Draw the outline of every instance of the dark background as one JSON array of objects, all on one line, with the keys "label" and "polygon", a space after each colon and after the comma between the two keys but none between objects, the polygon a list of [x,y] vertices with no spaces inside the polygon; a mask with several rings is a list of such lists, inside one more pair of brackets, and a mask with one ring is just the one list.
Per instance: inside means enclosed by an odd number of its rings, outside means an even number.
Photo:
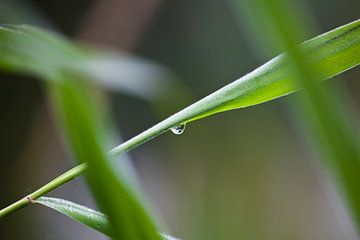
[{"label": "dark background", "polygon": [[[287,103],[291,96],[249,108],[224,113],[197,121],[187,126],[185,133],[179,136],[167,133],[131,152],[130,155],[138,171],[143,188],[163,224],[171,234],[185,240],[198,239],[210,240],[255,239],[310,239],[357,239],[341,200],[324,170],[319,167],[316,155]],[[174,99],[168,103],[171,112],[175,112],[189,102],[204,96],[250,71],[267,60],[255,55],[232,5],[228,1],[214,0],[135,0],[74,0],[70,1],[44,0],[0,0],[0,21],[4,23],[24,23],[37,25],[55,30],[74,40],[102,47],[106,46],[152,60],[172,70],[187,89],[190,97],[187,101],[178,102]],[[0,147],[0,208],[5,206],[36,189],[73,166],[59,137],[47,104],[47,98],[41,82],[36,79],[6,74],[1,74],[0,103]],[[102,235],[53,211],[37,206],[30,206],[0,221],[0,239],[38,239],[105,239]],[[165,113],[159,114],[154,104],[139,98],[111,91],[107,93],[117,128],[123,139],[128,139],[166,117]],[[306,2],[317,20],[319,34],[359,18],[360,2],[355,0],[314,0]],[[89,193],[82,179],[78,179],[49,194],[94,207]],[[356,116],[359,108],[360,72],[359,67],[340,76],[337,81],[345,81],[345,87],[349,90]]]}]

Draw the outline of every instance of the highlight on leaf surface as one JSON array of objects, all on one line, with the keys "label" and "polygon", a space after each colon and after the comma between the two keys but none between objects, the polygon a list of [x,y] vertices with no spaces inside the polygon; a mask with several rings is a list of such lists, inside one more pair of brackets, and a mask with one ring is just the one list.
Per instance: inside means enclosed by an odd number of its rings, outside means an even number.
[{"label": "highlight on leaf surface", "polygon": [[106,235],[111,236],[111,229],[110,224],[106,215],[102,213],[81,205],[63,199],[46,197],[41,197],[34,202],[37,203],[57,211],[75,220],[84,224],[93,229]]},{"label": "highlight on leaf surface", "polygon": [[[67,200],[57,198],[47,197],[42,197],[34,202],[44,206],[45,206],[65,215],[81,223],[86,225],[91,228],[108,236],[112,237],[110,223],[106,215],[100,212]],[[160,234],[164,240],[178,240],[172,237],[165,234]]]}]

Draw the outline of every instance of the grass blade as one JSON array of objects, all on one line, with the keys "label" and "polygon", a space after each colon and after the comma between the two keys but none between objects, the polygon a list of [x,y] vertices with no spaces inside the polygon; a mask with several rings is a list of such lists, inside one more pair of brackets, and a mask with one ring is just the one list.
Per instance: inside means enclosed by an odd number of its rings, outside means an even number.
[{"label": "grass blade", "polygon": [[86,162],[88,166],[88,170],[87,179],[97,202],[99,206],[109,218],[115,239],[142,240],[159,240],[160,238],[155,224],[140,200],[128,175],[127,161],[120,161],[121,166],[115,171],[114,167],[110,162],[110,156],[106,153],[104,145],[107,143],[104,132],[105,126],[102,120],[104,112],[100,112],[98,103],[94,99],[95,94],[92,88],[77,78],[70,74],[62,73],[53,83],[51,91],[55,105],[54,105],[57,110],[74,156],[80,162]]},{"label": "grass blade", "polygon": [[[63,214],[81,223],[86,225],[91,228],[108,236],[112,236],[110,223],[106,215],[102,213],[81,205],[75,203],[67,200],[57,198],[47,197],[42,197],[34,202],[44,206],[45,206]],[[165,240],[177,240],[172,237],[165,234],[159,234]]]},{"label": "grass blade", "polygon": [[[292,70],[292,66],[283,53],[248,74],[218,90],[166,119],[112,150],[113,155],[117,155],[122,152],[127,151],[168,130],[173,127],[206,117],[216,113],[250,106],[258,104],[293,93],[299,89],[294,82],[296,75]],[[319,80],[324,80],[332,77],[360,64],[360,20],[358,20],[321,35],[301,44],[301,50],[307,55],[312,67],[315,72],[321,72]]]},{"label": "grass blade", "polygon": [[133,95],[145,98],[150,100],[164,92],[172,90],[174,76],[170,71],[161,66],[150,61],[129,55],[112,53],[79,46],[65,39],[61,36],[53,32],[43,30],[37,27],[25,25],[4,25],[0,27],[0,68],[7,71],[18,73],[34,75],[43,80],[53,79],[57,72],[65,70],[83,76],[84,79],[92,80],[104,87],[111,90],[121,91]]},{"label": "grass blade", "polygon": [[[116,156],[128,151],[171,129],[176,126],[190,122],[219,112],[246,107],[265,102],[294,92],[299,89],[294,82],[296,75],[291,70],[291,65],[283,54],[278,56],[246,75],[191,105],[166,119],[111,150],[111,155]],[[302,51],[306,53],[315,71],[321,73],[318,80],[326,80],[360,64],[360,19],[353,22],[340,27],[321,35],[301,44]],[[42,187],[40,194],[30,194],[30,196],[39,197],[48,192],[78,176],[85,171],[86,167],[84,163],[76,168],[80,170],[75,172],[71,170],[61,176],[54,181]],[[27,199],[22,199],[0,211],[0,218],[5,216],[28,204]],[[0,55],[0,66],[5,67],[1,63],[8,60]],[[0,35],[0,53],[4,40]],[[13,66],[10,60],[9,67]]]},{"label": "grass blade", "polygon": [[[89,56],[75,46],[58,36],[43,31],[37,28],[26,26],[9,26],[0,28],[0,68],[40,75],[39,76],[48,79],[58,70],[64,69],[79,74],[80,64],[86,62],[92,67],[86,67],[91,75],[96,75],[92,69],[96,61],[86,60]],[[173,126],[205,117],[220,112],[259,104],[294,92],[298,90],[294,83],[294,75],[290,70],[290,66],[283,54],[278,56],[246,75],[211,94],[167,119],[166,130]],[[301,49],[308,57],[315,71],[321,74],[319,80],[328,79],[360,64],[360,19],[318,36],[300,45]],[[81,70],[82,75],[87,70]]]},{"label": "grass blade", "polygon": [[34,202],[44,206],[48,207],[61,213],[73,219],[86,225],[91,228],[108,236],[111,236],[111,229],[109,221],[105,214],[102,213],[81,205],[62,199],[56,198],[42,197]]},{"label": "grass blade", "polygon": [[[335,55],[329,58],[318,67],[314,61],[314,57],[306,51],[302,52],[296,44],[305,33],[304,27],[290,14],[296,8],[280,0],[255,0],[253,1],[241,1],[248,3],[242,5],[243,11],[250,12],[249,16],[255,14],[262,17],[250,20],[258,22],[258,30],[265,28],[269,30],[265,38],[273,40],[266,43],[272,42],[274,48],[279,46],[286,50],[296,83],[304,90],[294,106],[305,116],[304,120],[313,137],[318,148],[323,155],[324,164],[329,168],[339,184],[340,192],[345,194],[353,217],[360,233],[360,190],[359,186],[360,180],[360,153],[358,137],[354,132],[354,128],[351,124],[353,116],[335,90],[322,88],[318,82],[323,76],[332,74],[342,69],[345,62],[352,63],[360,54],[359,48],[347,48],[352,41],[359,42],[360,36],[352,38],[352,34],[360,31],[359,21],[355,21],[353,27],[347,26],[339,31],[339,36],[333,33],[325,38],[319,37],[307,43],[310,47],[315,49],[324,44],[335,43],[334,47],[333,51],[341,52],[341,61],[337,62]],[[315,59],[320,59],[322,54],[315,50]],[[300,18],[309,19],[306,15]],[[335,44],[340,41],[342,46]],[[343,59],[346,55],[350,60]],[[321,52],[326,51],[324,48]]]}]

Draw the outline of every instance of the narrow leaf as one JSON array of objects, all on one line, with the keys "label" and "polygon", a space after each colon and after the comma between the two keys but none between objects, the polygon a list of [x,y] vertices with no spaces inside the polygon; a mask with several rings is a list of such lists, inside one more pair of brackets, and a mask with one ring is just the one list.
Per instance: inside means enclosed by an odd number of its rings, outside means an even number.
[{"label": "narrow leaf", "polygon": [[[182,112],[183,122],[189,122],[215,113],[258,104],[295,92],[299,89],[294,82],[295,77],[290,64],[283,53],[248,74],[213,93],[192,105]],[[313,71],[320,74],[319,80],[326,80],[360,64],[360,19],[348,24],[316,37],[300,45],[300,49],[307,57],[311,63]]]},{"label": "narrow leaf", "polygon": [[[119,155],[136,147],[165,132],[176,126],[180,125],[220,112],[249,106],[262,103],[291,93],[299,89],[293,82],[295,77],[291,70],[291,64],[288,63],[283,53],[248,74],[189,106],[111,150],[110,152],[112,156]],[[315,72],[320,73],[319,80],[325,80],[356,66],[360,63],[360,20],[355,21],[314,38],[300,45],[301,52],[305,52]],[[18,67],[16,60],[12,59],[11,54],[7,53],[6,57],[2,59],[2,44],[7,42],[5,36],[3,40],[0,35],[0,66],[14,68]],[[9,208],[12,210],[5,209],[3,215],[8,214],[22,206],[22,202],[20,201]],[[62,176],[62,180],[67,181],[75,176],[67,172]],[[20,63],[21,69],[26,69],[26,64]],[[78,175],[80,175],[86,168],[82,168]],[[55,188],[59,185],[52,185],[48,188]],[[17,53],[19,57],[22,53]],[[10,63],[7,63],[7,57]],[[71,106],[71,102],[67,105]]]},{"label": "narrow leaf", "polygon": [[[80,63],[84,64],[85,68],[95,77],[93,65],[104,66],[108,64],[99,64],[96,60],[92,61],[78,48],[56,35],[45,32],[37,28],[26,26],[7,26],[0,28],[0,67],[16,71],[22,71],[43,76],[51,75],[59,69],[67,69],[78,73],[84,70]],[[258,104],[292,93],[298,90],[294,83],[294,76],[283,53],[246,75],[213,93],[176,114],[167,122],[166,126],[189,122],[215,113]],[[308,57],[315,72],[320,73],[320,80],[328,79],[360,64],[360,19],[321,35],[301,44],[301,49]],[[145,86],[152,86],[151,83]],[[136,87],[130,90],[135,91]]]},{"label": "narrow leaf", "polygon": [[69,73],[63,72],[52,82],[51,88],[55,106],[62,121],[62,126],[67,137],[70,146],[75,158],[80,162],[87,162],[87,179],[92,191],[99,206],[109,218],[115,239],[140,240],[159,240],[160,238],[157,232],[157,227],[144,205],[128,174],[128,167],[126,161],[118,161],[122,165],[115,169],[114,165],[110,162],[112,158],[105,152],[107,140],[104,130],[105,126],[102,116],[106,113],[100,111],[99,102],[95,100],[96,95],[93,89],[84,81]]},{"label": "narrow leaf", "polygon": [[[217,113],[238,108],[246,107],[258,104],[293,93],[299,89],[295,83],[296,74],[292,71],[292,67],[285,54],[281,54],[248,74],[196,102],[143,132],[122,144],[112,149],[111,153],[117,155],[130,150],[172,128]],[[314,72],[319,73],[319,77],[318,81],[330,78],[360,64],[360,19],[353,22],[316,37],[300,45],[301,51],[306,54],[310,62]]]},{"label": "narrow leaf", "polygon": [[0,27],[0,68],[13,72],[34,75],[43,80],[53,79],[57,72],[64,70],[78,74],[89,80],[93,80],[97,83],[106,88],[112,90],[120,91],[145,98],[149,100],[167,91],[173,91],[172,87],[174,76],[170,71],[163,67],[148,60],[142,59],[128,54],[112,53],[79,46],[65,39],[60,35],[50,31],[46,31],[36,27],[25,25],[4,25]]},{"label": "narrow leaf", "polygon": [[[47,197],[42,197],[35,201],[35,202],[42,205],[52,209],[65,215],[81,223],[86,225],[91,228],[108,236],[112,237],[110,223],[106,215],[100,212],[78,204],[67,200],[57,198]],[[177,240],[172,237],[165,234],[160,234],[163,238],[163,240]]]},{"label": "narrow leaf", "polygon": [[84,224],[93,229],[106,235],[111,236],[111,229],[110,224],[106,215],[102,213],[81,205],[63,199],[46,197],[41,197],[34,202],[45,206],[55,210],[79,222]]},{"label": "narrow leaf", "polygon": [[[359,136],[354,129],[352,112],[346,108],[350,105],[341,98],[344,94],[337,89],[331,88],[322,88],[317,82],[325,77],[333,75],[359,63],[360,53],[360,20],[356,21],[350,24],[304,44],[305,48],[303,53],[298,47],[297,43],[312,25],[303,26],[299,19],[311,19],[311,16],[304,15],[295,19],[292,13],[300,8],[296,1],[272,0],[238,0],[238,2],[247,3],[242,5],[242,10],[251,13],[247,16],[261,16],[261,18],[249,18],[258,25],[258,31],[266,27],[268,33],[265,37],[270,40],[271,44],[267,41],[262,43],[269,47],[285,49],[291,66],[295,81],[304,91],[299,95],[294,104],[296,111],[301,113],[317,148],[322,154],[323,165],[328,168],[336,181],[340,193],[344,194],[347,203],[352,217],[355,222],[360,233],[360,152]],[[321,49],[325,45],[333,46],[330,48]]]}]

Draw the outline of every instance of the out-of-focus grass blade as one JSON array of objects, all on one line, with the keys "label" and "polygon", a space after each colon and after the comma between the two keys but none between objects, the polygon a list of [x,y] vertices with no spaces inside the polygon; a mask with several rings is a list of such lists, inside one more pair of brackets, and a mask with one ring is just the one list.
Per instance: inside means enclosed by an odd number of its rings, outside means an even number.
[{"label": "out-of-focus grass blade", "polygon": [[[360,40],[360,21],[356,21],[329,34],[318,37],[304,44],[307,48],[299,49],[296,42],[305,34],[305,30],[313,26],[303,26],[293,17],[292,12],[298,11],[298,14],[304,14],[298,19],[311,19],[306,14],[289,3],[297,4],[297,1],[269,0],[238,0],[246,4],[241,5],[243,12],[247,12],[249,16],[262,16],[257,18],[248,17],[250,20],[257,23],[259,32],[264,28],[268,30],[265,36],[268,41],[262,43],[270,47],[280,47],[286,50],[294,77],[294,81],[304,90],[295,105],[297,110],[301,112],[319,149],[323,154],[324,162],[335,176],[341,191],[346,195],[351,211],[360,233],[360,153],[358,135],[354,132],[355,127],[351,125],[353,117],[351,112],[347,108],[347,104],[338,96],[336,89],[325,89],[318,85],[319,80],[347,69],[350,65],[357,64],[360,56],[359,44]],[[331,49],[321,49],[322,45],[332,45]],[[314,49],[310,53],[309,49]]]},{"label": "out-of-focus grass blade", "polygon": [[[170,97],[169,95],[177,93],[178,97],[182,95],[176,91],[180,90],[185,91],[184,86],[180,85],[180,82],[175,81],[176,77],[171,71],[160,65],[146,59],[123,53],[119,54],[115,54],[105,50],[103,51],[87,51],[88,56],[84,60],[81,68],[83,73],[90,78],[95,78],[103,86],[110,90],[120,90],[132,95],[138,95],[150,101],[154,101],[158,99],[166,99]],[[175,89],[177,85],[181,89]]]},{"label": "out-of-focus grass blade", "polygon": [[150,61],[128,55],[106,51],[95,50],[90,48],[80,47],[68,41],[61,36],[51,31],[46,31],[36,27],[25,25],[4,25],[0,27],[0,68],[17,73],[29,74],[34,75],[44,80],[52,79],[52,75],[56,74],[56,72],[64,70],[78,74],[89,80],[93,80],[110,90],[121,91],[134,95],[140,96],[150,100],[169,91],[173,91],[174,75],[170,71],[163,67]]},{"label": "out-of-focus grass blade", "polygon": [[53,75],[57,72],[63,69],[77,69],[79,64],[78,63],[83,61],[85,57],[81,50],[54,33],[51,34],[41,30],[39,28],[26,25],[5,25],[0,27],[0,66],[1,68],[19,73],[34,74],[41,78],[50,79],[49,77]]},{"label": "out-of-focus grass blade", "polygon": [[[91,228],[108,236],[112,236],[110,223],[106,215],[100,212],[67,200],[57,198],[47,197],[42,197],[35,201],[35,202],[55,210],[81,223],[86,225]],[[164,240],[177,240],[172,237],[165,234],[160,234]]]},{"label": "out-of-focus grass blade", "polygon": [[107,142],[104,131],[105,126],[102,120],[104,112],[100,112],[100,108],[98,102],[94,100],[95,93],[91,87],[80,80],[73,75],[64,72],[52,81],[52,95],[55,103],[55,109],[57,109],[74,156],[80,162],[87,162],[87,178],[96,200],[100,207],[109,218],[115,239],[140,240],[159,240],[160,238],[155,224],[140,200],[131,182],[128,178],[126,161],[120,161],[121,166],[116,173],[113,166],[110,162],[110,157],[105,150],[105,146]]},{"label": "out-of-focus grass blade", "polygon": [[26,0],[0,0],[0,22],[4,23],[19,24],[25,23],[29,23],[42,26],[49,26],[50,24],[46,19],[43,13],[36,8],[34,3],[30,1]]}]

